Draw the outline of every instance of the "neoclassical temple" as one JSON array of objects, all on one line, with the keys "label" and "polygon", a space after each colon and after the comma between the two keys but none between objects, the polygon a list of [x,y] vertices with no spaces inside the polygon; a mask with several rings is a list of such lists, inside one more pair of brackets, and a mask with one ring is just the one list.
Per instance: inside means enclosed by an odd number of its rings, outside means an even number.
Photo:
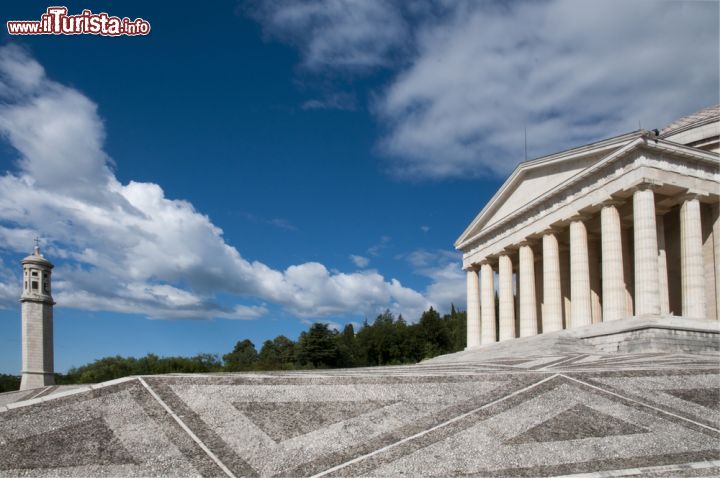
[{"label": "neoclassical temple", "polygon": [[463,252],[463,267],[467,275],[467,348],[515,338],[627,318],[681,316],[686,318],[720,320],[720,104],[675,121],[661,131],[637,131],[521,163],[457,240],[454,247]]}]

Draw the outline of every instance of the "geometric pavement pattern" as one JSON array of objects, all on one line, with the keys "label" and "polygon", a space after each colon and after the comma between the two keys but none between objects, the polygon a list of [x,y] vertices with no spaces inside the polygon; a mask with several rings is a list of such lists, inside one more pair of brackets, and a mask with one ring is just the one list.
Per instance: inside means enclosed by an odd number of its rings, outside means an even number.
[{"label": "geometric pavement pattern", "polygon": [[0,476],[446,476],[719,476],[720,468],[720,355],[675,353],[617,354],[577,353],[459,363],[434,363],[405,366],[321,371],[131,377],[63,393],[48,389],[33,393],[37,398],[0,406]]}]

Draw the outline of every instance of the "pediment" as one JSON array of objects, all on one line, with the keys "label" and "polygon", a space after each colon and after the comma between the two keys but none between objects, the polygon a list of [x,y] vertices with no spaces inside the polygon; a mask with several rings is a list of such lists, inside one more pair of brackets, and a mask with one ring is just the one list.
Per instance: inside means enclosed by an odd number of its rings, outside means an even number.
[{"label": "pediment", "polygon": [[644,133],[638,131],[570,150],[521,163],[513,172],[498,191],[476,217],[455,243],[456,248],[462,248],[462,244],[486,228],[497,224],[514,212],[531,203],[540,196],[579,175],[608,156],[631,143]]}]

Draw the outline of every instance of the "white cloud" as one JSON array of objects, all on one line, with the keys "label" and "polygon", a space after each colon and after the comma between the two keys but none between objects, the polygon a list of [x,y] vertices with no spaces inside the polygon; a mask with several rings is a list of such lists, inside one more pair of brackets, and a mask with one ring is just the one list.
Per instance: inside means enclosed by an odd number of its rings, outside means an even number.
[{"label": "white cloud", "polygon": [[[59,305],[90,310],[103,310],[142,314],[154,318],[214,318],[243,319],[259,317],[266,312],[265,301],[278,304],[297,316],[310,317],[366,313],[372,314],[389,306],[397,312],[420,311],[430,303],[423,295],[375,272],[331,273],[320,263],[293,265],[281,272],[259,262],[247,260],[223,239],[223,231],[186,201],[168,198],[158,184],[139,182],[120,183],[110,168],[110,160],[103,149],[104,129],[95,104],[76,90],[47,79],[41,66],[17,46],[0,47],[0,134],[20,153],[16,171],[0,176],[0,249],[13,254],[26,252],[36,231],[47,239],[46,255],[63,259],[56,269],[54,294]],[[17,300],[18,292],[13,285],[19,279],[0,267],[0,301]],[[227,305],[216,301],[217,294],[231,295],[237,303]]]},{"label": "white cloud", "polygon": [[350,255],[351,260],[356,266],[360,268],[364,268],[367,267],[370,261],[367,257],[365,257],[357,255]]},{"label": "white cloud", "polygon": [[252,2],[246,11],[262,24],[265,34],[271,38],[278,38],[296,46],[302,51],[304,68],[317,71],[329,66],[352,70],[364,70],[389,64],[393,53],[404,40],[407,34],[407,26],[396,3],[382,0],[329,0],[307,1],[280,0],[271,2]]},{"label": "white cloud", "polygon": [[13,307],[17,307],[17,303],[21,293],[20,285],[22,280],[20,273],[13,273],[3,262],[0,258],[0,278],[6,278],[6,282],[0,281],[0,309],[5,309]]},{"label": "white cloud", "polygon": [[420,225],[420,230],[425,233],[429,232],[431,228],[430,227],[426,225],[422,225],[421,227]]},{"label": "white cloud", "polygon": [[457,16],[451,23],[428,30],[421,39],[417,61],[388,88],[379,105],[380,114],[390,127],[383,144],[386,152],[399,158],[394,171],[405,174],[437,177],[493,173],[504,174],[523,158],[523,127],[527,124],[529,151],[537,156],[636,128],[639,119],[646,125],[661,126],[678,116],[718,101],[718,3],[635,1],[588,2],[573,0],[558,0],[546,3],[524,2],[501,8],[480,3],[474,11]]},{"label": "white cloud", "polygon": [[[397,2],[361,1],[362,8],[352,2],[318,0],[309,2],[271,2],[271,14],[255,16],[275,36],[297,46],[303,54],[303,64],[331,76],[335,70],[346,71],[357,51],[373,59],[366,64],[389,67],[396,75],[381,91],[375,93],[374,111],[386,132],[379,148],[387,155],[390,172],[402,177],[439,178],[507,174],[524,156],[524,129],[526,125],[530,158],[636,129],[639,121],[646,128],[660,127],[681,116],[719,102],[719,7],[717,2],[678,2],[651,0],[552,0],[544,2]],[[340,33],[347,24],[354,25],[349,34]]]},{"label": "white cloud", "polygon": [[465,287],[465,276],[461,267],[461,257],[459,253],[445,250],[429,250],[419,249],[407,254],[397,257],[407,261],[416,273],[432,280],[425,291],[425,295],[435,308],[442,311],[449,310],[451,303],[464,310],[466,304]]}]

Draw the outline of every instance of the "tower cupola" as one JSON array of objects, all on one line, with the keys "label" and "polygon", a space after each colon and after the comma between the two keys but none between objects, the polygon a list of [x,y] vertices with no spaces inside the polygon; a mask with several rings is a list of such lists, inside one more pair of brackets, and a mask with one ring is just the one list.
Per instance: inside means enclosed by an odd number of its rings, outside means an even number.
[{"label": "tower cupola", "polygon": [[22,260],[23,270],[23,287],[21,301],[28,300],[46,302],[54,304],[51,293],[51,278],[52,270],[54,266],[41,254],[39,245],[36,245],[32,254],[27,256]]},{"label": "tower cupola", "polygon": [[52,297],[52,274],[53,264],[42,256],[40,250],[38,239],[32,254],[24,258],[21,262],[23,269],[23,284],[21,297],[22,343],[22,367],[21,390],[37,388],[54,384],[54,350],[53,327],[53,307],[55,303]]}]

